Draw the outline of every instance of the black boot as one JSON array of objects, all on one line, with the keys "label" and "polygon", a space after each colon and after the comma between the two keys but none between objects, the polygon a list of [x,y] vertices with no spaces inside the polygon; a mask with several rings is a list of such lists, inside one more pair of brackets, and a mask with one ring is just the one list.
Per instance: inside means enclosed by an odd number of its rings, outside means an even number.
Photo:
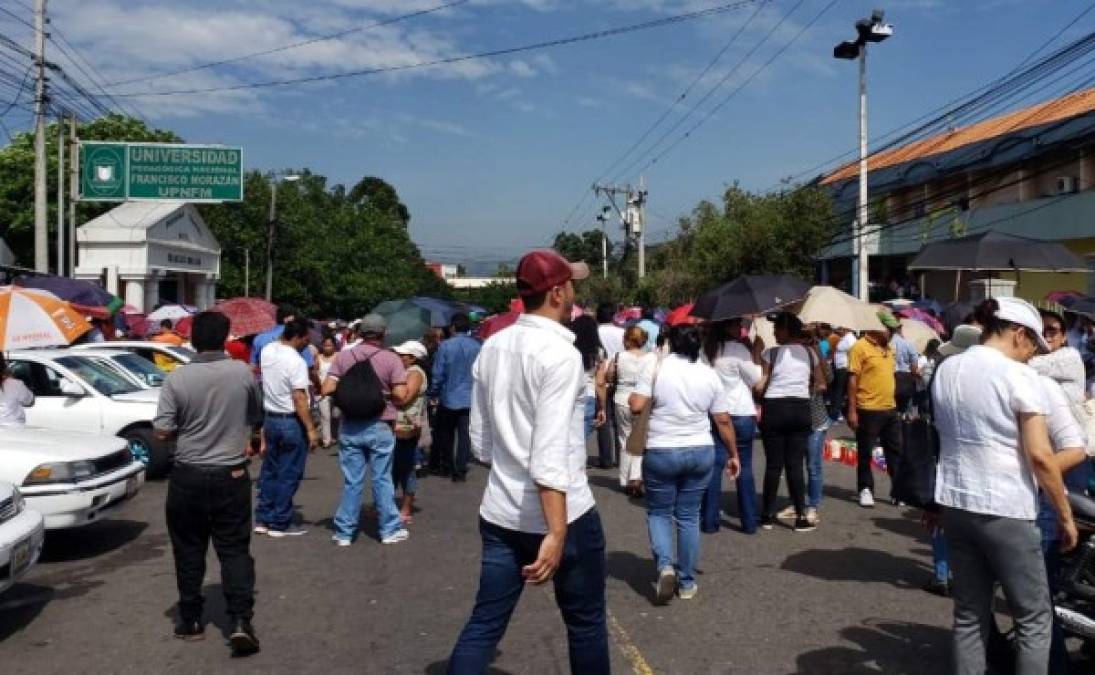
[{"label": "black boot", "polygon": [[260,649],[259,641],[255,632],[253,625],[249,619],[240,619],[235,621],[229,639],[233,652],[233,656],[248,656],[257,653]]}]

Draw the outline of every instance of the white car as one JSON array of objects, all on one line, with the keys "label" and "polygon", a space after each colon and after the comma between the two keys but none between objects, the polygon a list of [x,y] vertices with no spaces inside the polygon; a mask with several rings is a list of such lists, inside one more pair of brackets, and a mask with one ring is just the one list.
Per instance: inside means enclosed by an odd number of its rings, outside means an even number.
[{"label": "white car", "polygon": [[19,489],[10,483],[0,481],[0,594],[15,584],[36,562],[40,554],[44,538],[44,517],[36,511],[28,509]]},{"label": "white car", "polygon": [[100,349],[98,350],[79,350],[79,354],[94,358],[113,368],[119,373],[143,389],[157,389],[161,387],[167,374],[151,362],[132,352],[120,349]]},{"label": "white car", "polygon": [[26,410],[27,425],[55,430],[100,435],[115,435],[126,439],[135,458],[146,464],[149,477],[165,476],[170,467],[173,444],[154,439],[152,427],[159,397],[159,389],[144,389],[95,357],[81,354],[78,350],[16,350],[7,356],[11,373],[22,380],[35,395],[35,404]]},{"label": "white car", "polygon": [[166,371],[188,363],[196,356],[196,352],[188,348],[174,346],[169,344],[150,341],[123,340],[92,343],[86,343],[70,346],[71,350],[100,350],[105,349],[124,350],[138,355]]},{"label": "white car", "polygon": [[79,527],[97,521],[106,510],[135,495],[144,483],[145,465],[133,458],[125,440],[118,437],[89,435],[18,426],[0,426],[0,479],[17,485],[28,507],[44,516],[46,530]]}]

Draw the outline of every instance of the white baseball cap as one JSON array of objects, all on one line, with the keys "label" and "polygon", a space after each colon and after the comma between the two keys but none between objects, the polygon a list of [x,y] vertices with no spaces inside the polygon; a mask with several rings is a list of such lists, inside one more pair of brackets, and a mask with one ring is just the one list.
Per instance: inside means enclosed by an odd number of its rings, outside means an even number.
[{"label": "white baseball cap", "polygon": [[999,308],[995,314],[996,318],[1029,328],[1036,335],[1039,349],[1043,353],[1049,353],[1051,350],[1043,335],[1044,325],[1040,314],[1033,304],[1019,298],[1011,297],[996,298]]},{"label": "white baseball cap", "polygon": [[403,343],[393,348],[394,353],[405,355],[410,355],[415,357],[419,360],[423,360],[428,356],[428,352],[425,346],[419,341],[411,340]]}]

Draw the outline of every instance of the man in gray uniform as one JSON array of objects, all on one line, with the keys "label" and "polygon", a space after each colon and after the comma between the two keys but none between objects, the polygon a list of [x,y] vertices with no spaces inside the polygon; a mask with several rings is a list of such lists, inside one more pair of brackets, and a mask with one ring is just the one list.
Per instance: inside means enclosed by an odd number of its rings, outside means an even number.
[{"label": "man in gray uniform", "polygon": [[249,552],[251,531],[251,502],[248,460],[252,428],[262,422],[262,408],[259,389],[248,366],[227,357],[223,350],[230,328],[227,316],[216,312],[202,312],[195,317],[192,327],[192,342],[199,355],[189,364],[170,373],[163,384],[154,425],[156,436],[162,440],[176,438],[175,462],[170,476],[166,505],[167,524],[174,556],[179,600],[175,637],[186,640],[200,640],[204,636],[202,584],[205,572],[206,553],[211,538],[220,562],[223,589],[232,627],[230,641],[234,654],[242,657],[259,651],[259,643],[252,626],[255,581],[254,562]]}]

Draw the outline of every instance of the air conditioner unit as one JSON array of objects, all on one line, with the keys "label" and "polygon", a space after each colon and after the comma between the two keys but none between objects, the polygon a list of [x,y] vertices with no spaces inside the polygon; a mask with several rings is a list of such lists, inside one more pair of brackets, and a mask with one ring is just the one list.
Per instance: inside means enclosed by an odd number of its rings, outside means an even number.
[{"label": "air conditioner unit", "polygon": [[1068,194],[1076,191],[1076,179],[1071,176],[1061,176],[1056,179],[1056,194]]}]

